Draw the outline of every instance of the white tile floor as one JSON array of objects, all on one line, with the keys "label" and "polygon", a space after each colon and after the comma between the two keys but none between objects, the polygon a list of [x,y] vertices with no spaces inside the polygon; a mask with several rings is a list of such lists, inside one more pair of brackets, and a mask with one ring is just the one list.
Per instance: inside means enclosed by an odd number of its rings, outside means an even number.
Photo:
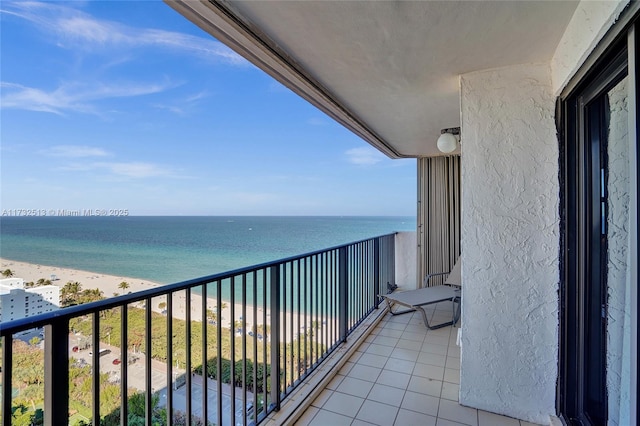
[{"label": "white tile floor", "polygon": [[[457,328],[447,327],[437,330],[427,330],[420,315],[411,313],[398,316],[387,315],[318,397],[296,424],[318,426],[350,425],[457,426],[461,425],[484,426],[534,426],[530,423],[458,405],[460,350],[456,344]],[[451,306],[434,308],[430,315],[435,324],[445,321]]]}]

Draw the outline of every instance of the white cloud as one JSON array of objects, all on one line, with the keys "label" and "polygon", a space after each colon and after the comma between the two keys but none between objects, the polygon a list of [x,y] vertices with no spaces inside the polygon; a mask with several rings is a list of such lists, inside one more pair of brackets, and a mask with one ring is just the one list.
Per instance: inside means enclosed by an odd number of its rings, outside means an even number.
[{"label": "white cloud", "polygon": [[114,162],[110,163],[94,163],[96,167],[105,169],[116,175],[131,178],[143,178],[167,176],[172,176],[174,172],[171,169],[164,166],[150,163],[140,162]]},{"label": "white cloud", "polygon": [[371,147],[362,147],[360,148],[354,148],[347,151],[345,153],[349,162],[359,165],[374,165],[384,160],[385,156],[377,150]]},{"label": "white cloud", "polygon": [[205,91],[201,91],[201,92],[190,95],[182,99],[177,100],[174,104],[164,104],[158,103],[152,104],[153,107],[158,109],[165,110],[172,112],[179,115],[184,115],[195,107],[204,99],[208,98],[209,94]]},{"label": "white cloud", "polygon": [[60,157],[74,158],[97,157],[109,156],[108,152],[101,148],[88,146],[72,145],[58,145],[42,151],[41,153],[49,156]]},{"label": "white cloud", "polygon": [[104,99],[134,97],[162,92],[176,85],[172,83],[141,84],[127,83],[109,85],[103,84],[64,84],[53,90],[48,91],[7,82],[1,82],[0,87],[2,91],[0,98],[0,104],[2,108],[46,112],[63,115],[67,112],[76,112],[99,115],[98,111],[90,102]]},{"label": "white cloud", "polygon": [[125,179],[136,179],[155,178],[162,177],[184,179],[190,177],[179,175],[175,169],[165,165],[135,161],[127,162],[80,162],[72,163],[53,169],[58,171],[73,172],[97,172],[106,173],[106,176],[101,176],[102,178],[107,177],[117,178],[118,180]]},{"label": "white cloud", "polygon": [[323,119],[319,117],[314,117],[307,120],[307,124],[314,126],[322,126],[327,124],[327,122]]},{"label": "white cloud", "polygon": [[82,11],[56,3],[30,2],[9,2],[3,1],[0,7],[0,13],[15,16],[32,22],[36,28],[52,36],[52,40],[60,47],[79,49],[95,52],[102,48],[118,47],[120,49],[125,48],[152,47],[167,48],[234,65],[240,65],[244,66],[249,64],[246,60],[221,43],[212,39],[176,32],[154,29],[132,27],[113,21],[97,19]]}]

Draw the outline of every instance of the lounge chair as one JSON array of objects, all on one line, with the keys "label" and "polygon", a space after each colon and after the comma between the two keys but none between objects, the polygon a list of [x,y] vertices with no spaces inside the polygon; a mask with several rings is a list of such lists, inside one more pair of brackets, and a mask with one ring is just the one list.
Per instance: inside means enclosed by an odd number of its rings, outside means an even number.
[{"label": "lounge chair", "polygon": [[[415,290],[387,294],[382,296],[386,301],[392,315],[399,315],[411,312],[417,311],[421,313],[425,324],[431,330],[440,328],[451,325],[455,325],[458,321],[460,316],[461,294],[461,288],[460,257],[450,272],[428,274],[423,281],[423,287]],[[438,303],[448,301],[452,301],[452,320],[444,323],[434,325],[430,325],[424,307],[431,304]],[[441,275],[448,275],[443,285],[427,287],[429,279]],[[402,311],[394,311],[393,309],[395,304],[410,308]]]}]

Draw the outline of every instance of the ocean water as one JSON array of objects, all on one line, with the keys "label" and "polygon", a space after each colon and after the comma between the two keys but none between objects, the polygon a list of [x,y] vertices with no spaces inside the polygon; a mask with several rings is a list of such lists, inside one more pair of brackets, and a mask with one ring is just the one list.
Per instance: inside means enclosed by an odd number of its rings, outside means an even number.
[{"label": "ocean water", "polygon": [[0,217],[0,257],[18,261],[85,270],[113,275],[144,279],[166,284],[204,276],[292,256],[398,231],[416,231],[416,217],[215,217]]}]

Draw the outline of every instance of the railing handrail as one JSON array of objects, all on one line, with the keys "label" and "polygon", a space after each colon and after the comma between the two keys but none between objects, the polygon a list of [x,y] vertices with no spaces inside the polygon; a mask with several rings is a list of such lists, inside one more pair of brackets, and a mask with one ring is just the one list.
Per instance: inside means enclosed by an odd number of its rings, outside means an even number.
[{"label": "railing handrail", "polygon": [[[169,293],[183,290],[226,279],[294,261],[366,242],[397,234],[397,232],[385,234],[302,254],[254,265],[170,284],[163,285],[133,293],[112,297],[102,300],[63,308],[51,312],[0,323],[0,337],[43,326],[57,319],[69,319],[83,315],[91,314],[100,311],[120,307],[124,305],[143,301],[154,297],[163,296]],[[234,286],[236,282],[232,281],[230,285]]]}]

